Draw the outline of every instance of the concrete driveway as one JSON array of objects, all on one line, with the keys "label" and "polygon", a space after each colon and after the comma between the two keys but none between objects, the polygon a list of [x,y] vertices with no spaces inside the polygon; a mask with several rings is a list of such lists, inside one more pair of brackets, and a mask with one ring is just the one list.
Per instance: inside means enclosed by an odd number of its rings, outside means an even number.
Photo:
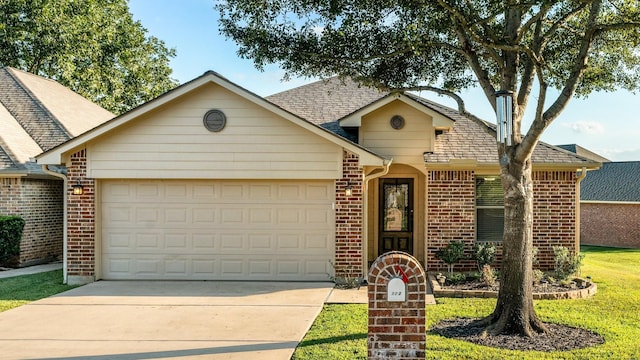
[{"label": "concrete driveway", "polygon": [[0,313],[0,359],[97,359],[102,360],[151,359],[290,359],[295,348],[319,313],[332,288],[330,283],[235,282],[100,281],[8,311]]}]

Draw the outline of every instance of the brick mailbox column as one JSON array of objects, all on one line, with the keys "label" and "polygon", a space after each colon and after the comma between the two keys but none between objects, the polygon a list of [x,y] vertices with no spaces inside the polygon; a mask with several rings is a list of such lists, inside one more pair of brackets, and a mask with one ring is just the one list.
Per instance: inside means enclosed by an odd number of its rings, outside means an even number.
[{"label": "brick mailbox column", "polygon": [[425,359],[426,338],[425,319],[426,278],[425,271],[417,260],[412,256],[403,252],[393,251],[381,255],[371,266],[368,277],[368,359]]}]

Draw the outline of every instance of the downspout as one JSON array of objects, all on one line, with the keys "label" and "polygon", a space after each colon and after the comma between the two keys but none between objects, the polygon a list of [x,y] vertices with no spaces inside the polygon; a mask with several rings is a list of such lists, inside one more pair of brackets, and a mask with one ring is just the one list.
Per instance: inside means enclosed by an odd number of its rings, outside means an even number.
[{"label": "downspout", "polygon": [[583,166],[581,172],[577,173],[576,188],[577,195],[576,204],[576,237],[575,235],[576,241],[575,247],[579,252],[580,246],[580,230],[581,226],[580,219],[581,208],[580,203],[581,189],[580,185],[583,179],[586,177],[587,173],[586,167]]},{"label": "downspout", "polygon": [[368,234],[368,189],[370,180],[384,176],[388,174],[390,170],[390,167],[393,162],[393,158],[386,162],[383,166],[383,171],[368,175],[364,176],[363,201],[363,240],[363,254],[362,258],[363,264],[363,274],[365,281],[367,278],[368,271],[367,262]]},{"label": "downspout", "polygon": [[45,173],[55,177],[61,178],[63,181],[63,283],[67,284],[68,280],[67,271],[67,209],[67,196],[68,179],[65,173],[67,168],[58,169],[58,172],[53,170],[49,169],[49,165],[43,164],[42,168]]}]

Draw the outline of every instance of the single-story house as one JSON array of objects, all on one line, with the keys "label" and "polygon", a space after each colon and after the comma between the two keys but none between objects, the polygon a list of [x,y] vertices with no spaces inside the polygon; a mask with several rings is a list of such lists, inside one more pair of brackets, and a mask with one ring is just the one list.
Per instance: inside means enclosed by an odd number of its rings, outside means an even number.
[{"label": "single-story house", "polygon": [[63,253],[64,195],[62,174],[56,173],[57,169],[53,166],[50,171],[45,171],[42,166],[36,164],[32,158],[113,117],[114,115],[54,81],[9,67],[0,68],[0,215],[19,215],[26,221],[20,246],[20,253],[15,265],[25,266],[61,258]]},{"label": "single-story house", "polygon": [[[43,166],[64,166],[67,171],[67,220],[65,271],[67,283],[86,283],[97,279],[232,280],[328,280],[331,273],[340,276],[366,275],[369,263],[388,250],[403,250],[413,255],[429,269],[442,268],[434,253],[453,240],[463,240],[471,248],[476,242],[501,240],[502,207],[495,134],[491,125],[470,120],[451,109],[409,93],[383,93],[336,79],[314,83],[265,98],[260,97],[213,72],[209,72],[36,157]],[[552,245],[562,245],[578,249],[578,183],[585,171],[599,167],[599,163],[540,142],[533,156],[535,203],[534,235],[542,268],[553,266]],[[82,184],[82,194],[72,194],[71,184]],[[471,261],[465,261],[459,269],[476,267]]]},{"label": "single-story house", "polygon": [[596,153],[575,144],[557,145],[564,149],[604,164],[598,171],[588,173],[587,177],[582,182],[580,194],[580,236],[582,244],[589,245],[607,246],[629,248],[640,248],[640,161],[614,162]]},{"label": "single-story house", "polygon": [[581,212],[580,220],[581,226],[580,231],[582,244],[630,248],[640,248],[640,161],[631,161],[627,162],[605,162],[598,171],[590,172],[582,183],[580,196]]}]

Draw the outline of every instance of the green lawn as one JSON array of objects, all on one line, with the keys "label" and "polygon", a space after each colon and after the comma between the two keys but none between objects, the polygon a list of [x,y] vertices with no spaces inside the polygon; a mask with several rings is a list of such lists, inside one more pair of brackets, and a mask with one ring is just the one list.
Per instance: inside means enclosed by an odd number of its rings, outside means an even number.
[{"label": "green lawn", "polygon": [[[427,359],[640,359],[640,250],[585,247],[581,250],[586,255],[582,268],[582,276],[590,275],[598,285],[598,293],[589,299],[571,300],[541,300],[535,302],[537,314],[545,321],[559,323],[592,330],[605,337],[605,343],[599,346],[568,352],[526,352],[495,349],[446,338],[427,332]],[[322,312],[296,350],[293,359],[367,359],[367,305],[326,305]],[[466,299],[438,298],[436,306],[427,306],[427,329],[442,319],[457,317],[480,317],[488,315],[495,305],[495,299]]]},{"label": "green lawn", "polygon": [[54,271],[30,275],[26,275],[10,278],[0,279],[0,312],[8,310],[36,300],[44,298],[73,288],[75,286],[69,286],[62,283],[63,278],[62,269]]}]

